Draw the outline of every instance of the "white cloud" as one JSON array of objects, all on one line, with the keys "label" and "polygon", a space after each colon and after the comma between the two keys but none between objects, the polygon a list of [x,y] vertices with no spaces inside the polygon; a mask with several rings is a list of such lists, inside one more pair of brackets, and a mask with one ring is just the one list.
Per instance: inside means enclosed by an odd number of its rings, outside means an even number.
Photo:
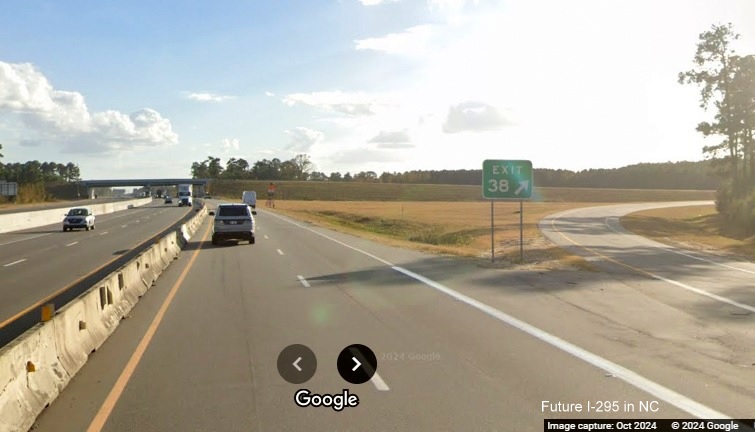
[{"label": "white cloud", "polygon": [[239,145],[239,139],[235,138],[230,139],[228,138],[223,138],[221,141],[221,145],[224,152],[227,153],[234,151],[238,151],[240,146]]},{"label": "white cloud", "polygon": [[425,51],[429,40],[433,33],[433,26],[429,25],[418,25],[399,33],[393,33],[380,37],[355,40],[355,48],[358,50],[371,50],[382,51],[391,54],[419,54]]},{"label": "white cloud", "polygon": [[359,0],[360,3],[365,6],[374,6],[390,2],[397,2],[401,0]]},{"label": "white cloud", "polygon": [[322,132],[304,127],[297,127],[292,130],[284,131],[292,138],[289,144],[286,148],[286,150],[293,151],[299,153],[307,152],[311,150],[313,146],[323,141],[324,135]]},{"label": "white cloud", "polygon": [[226,95],[219,94],[210,92],[184,92],[184,97],[191,100],[202,102],[222,102],[227,100],[234,99],[234,96]]},{"label": "white cloud", "polygon": [[456,133],[470,131],[478,132],[483,131],[497,130],[514,124],[502,114],[498,109],[491,105],[480,102],[472,101],[469,101],[451,106],[443,126],[443,131],[447,133]]},{"label": "white cloud", "polygon": [[463,9],[466,5],[471,3],[476,5],[479,4],[479,0],[427,0],[427,3],[430,9],[451,10],[459,10]]},{"label": "white cloud", "polygon": [[[411,140],[408,129],[397,131],[381,131],[367,142],[372,143],[378,143],[379,147],[392,148],[389,146],[385,146],[385,144],[405,144],[410,142]],[[391,147],[394,148],[399,148],[397,147]]]},{"label": "white cloud", "polygon": [[269,97],[273,97],[276,95],[273,92],[267,91],[266,90],[265,95]]},{"label": "white cloud", "polygon": [[35,146],[41,143],[61,145],[63,151],[83,153],[107,153],[117,151],[126,151],[141,147],[156,147],[176,144],[179,140],[177,134],[173,132],[170,121],[164,118],[156,111],[146,108],[127,114],[112,110],[90,113],[81,94],[77,92],[55,90],[44,75],[30,63],[16,64],[0,62],[0,113],[5,112],[15,114],[22,120],[27,132],[21,143],[24,146]]},{"label": "white cloud", "polygon": [[417,147],[414,144],[405,142],[395,142],[393,143],[379,143],[377,146],[378,149],[408,149]]},{"label": "white cloud", "polygon": [[396,162],[402,160],[402,158],[394,152],[371,149],[372,148],[356,148],[336,152],[328,158],[336,164],[350,166],[348,165],[358,164],[361,166],[368,165],[372,163]]},{"label": "white cloud", "polygon": [[339,91],[323,91],[325,92],[301,93],[297,93],[288,95],[281,100],[289,106],[294,106],[298,104],[306,105],[318,108],[327,112],[336,112],[353,116],[368,116],[376,114],[379,109],[392,104],[386,95],[372,95],[360,92],[356,93],[347,93]]}]

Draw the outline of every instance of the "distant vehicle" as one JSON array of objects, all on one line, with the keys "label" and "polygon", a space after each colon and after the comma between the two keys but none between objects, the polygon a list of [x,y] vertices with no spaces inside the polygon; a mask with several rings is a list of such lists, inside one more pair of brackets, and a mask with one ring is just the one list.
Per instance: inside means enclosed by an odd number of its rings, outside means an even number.
[{"label": "distant vehicle", "polygon": [[209,214],[214,216],[214,220],[212,232],[212,244],[217,245],[222,240],[246,240],[251,244],[255,244],[255,221],[253,216],[257,212],[250,210],[248,205],[239,203],[237,204],[222,204],[218,205],[215,211],[211,211]]},{"label": "distant vehicle", "polygon": [[242,202],[247,205],[253,209],[256,208],[256,203],[257,199],[256,192],[254,191],[244,191],[242,194]]},{"label": "distant vehicle", "polygon": [[206,199],[211,199],[211,196],[209,194],[205,194],[204,197]]},{"label": "distant vehicle", "polygon": [[170,195],[166,195],[164,199],[164,203],[167,204],[172,204],[173,202],[172,197]]},{"label": "distant vehicle", "polygon": [[178,207],[185,206],[192,206],[192,184],[178,184]]},{"label": "distant vehicle", "polygon": [[87,231],[95,229],[95,215],[87,208],[72,208],[65,216],[63,223],[63,232],[71,230],[75,228],[83,228]]}]

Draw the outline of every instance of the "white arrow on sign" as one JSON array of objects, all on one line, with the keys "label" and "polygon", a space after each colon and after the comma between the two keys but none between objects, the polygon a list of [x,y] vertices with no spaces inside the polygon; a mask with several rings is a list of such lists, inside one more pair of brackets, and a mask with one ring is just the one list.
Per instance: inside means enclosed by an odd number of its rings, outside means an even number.
[{"label": "white arrow on sign", "polygon": [[302,359],[301,357],[298,357],[294,363],[293,361],[293,365],[298,371],[302,371],[301,367],[299,366],[298,365],[299,361],[303,360]]},{"label": "white arrow on sign", "polygon": [[354,357],[352,357],[352,359],[355,363],[356,364],[352,369],[352,371],[356,371],[361,365],[361,363]]},{"label": "white arrow on sign", "polygon": [[520,184],[518,188],[516,189],[515,194],[515,195],[519,195],[522,191],[527,190],[529,187],[529,181],[527,180],[520,182]]}]

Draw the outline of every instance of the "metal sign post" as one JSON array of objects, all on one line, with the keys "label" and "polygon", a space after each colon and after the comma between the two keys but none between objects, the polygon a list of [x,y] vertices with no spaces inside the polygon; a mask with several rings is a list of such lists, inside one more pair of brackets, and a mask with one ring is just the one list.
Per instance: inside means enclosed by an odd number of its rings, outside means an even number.
[{"label": "metal sign post", "polygon": [[523,201],[531,199],[534,186],[533,179],[533,170],[531,161],[525,160],[483,160],[482,180],[483,198],[491,200],[491,262],[494,262],[494,200],[518,200],[520,204],[519,209],[520,218],[519,229],[520,264],[524,262],[523,255]]},{"label": "metal sign post", "polygon": [[494,201],[491,200],[490,204],[491,206],[491,263],[495,262],[494,261]]},{"label": "metal sign post", "polygon": [[523,200],[519,200],[520,206],[519,212],[520,216],[520,236],[519,240],[520,252],[520,263],[521,265],[524,261],[523,256]]}]

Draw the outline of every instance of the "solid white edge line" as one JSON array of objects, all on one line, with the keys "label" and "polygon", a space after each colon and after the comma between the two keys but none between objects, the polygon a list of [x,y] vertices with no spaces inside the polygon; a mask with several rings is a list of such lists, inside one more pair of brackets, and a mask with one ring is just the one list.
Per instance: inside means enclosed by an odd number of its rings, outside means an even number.
[{"label": "solid white edge line", "polygon": [[380,262],[389,266],[393,266],[393,264],[381,258],[352,246],[338,240],[325,234],[316,231],[312,229],[297,223],[288,219],[272,213],[267,213],[270,215],[280,219],[301,228],[339,244],[343,246],[356,251],[374,259]]},{"label": "solid white edge line", "polygon": [[378,391],[389,391],[390,389],[389,387],[376,371],[370,380],[375,387]]},{"label": "solid white edge line", "polygon": [[278,254],[280,255],[284,255],[283,251],[281,249],[277,249]]},{"label": "solid white edge line", "polygon": [[630,370],[526,323],[472,298],[457,292],[425,277],[398,266],[394,266],[393,269],[419,281],[470,306],[520,330],[611,374],[625,382],[656,397],[665,401],[690,414],[702,419],[728,419],[729,417],[722,413],[712,409],[648,379]]},{"label": "solid white edge line", "polygon": [[297,275],[297,277],[303,286],[308,288],[310,285],[306,279],[301,275]]},{"label": "solid white edge line", "polygon": [[[755,307],[742,303],[736,301],[684,283],[664,277],[644,269],[640,269],[645,274],[657,280],[671,284],[678,287],[708,298],[751,312],[755,312]],[[626,236],[635,234],[629,234],[623,233],[611,227],[609,221],[610,217],[604,220],[604,224],[615,233]],[[559,216],[552,219],[552,229],[566,237],[556,226]],[[673,251],[663,247],[649,245],[665,251],[673,252]],[[617,262],[622,262],[614,257],[609,257]],[[629,266],[637,271],[638,267]],[[642,239],[646,238],[638,235]],[[592,253],[588,248],[584,248]],[[716,264],[714,261],[710,263]],[[704,261],[708,260],[700,259]],[[623,265],[629,265],[625,263]],[[685,254],[682,255],[690,256]],[[691,256],[691,258],[696,258]]]},{"label": "solid white edge line", "polygon": [[574,356],[592,365],[609,372],[623,381],[635,387],[659,398],[690,414],[702,419],[729,419],[730,417],[650,380],[632,371],[537,328],[504,313],[490,306],[455,291],[425,277],[389,263],[389,262],[364,251],[277,215],[270,214],[278,218],[368,256],[386,264],[396,271],[400,272],[491,316]]},{"label": "solid white edge line", "polygon": [[8,267],[12,266],[16,264],[18,264],[27,260],[28,259],[21,259],[14,262],[9,263],[4,265],[4,267]]},{"label": "solid white edge line", "polygon": [[78,244],[79,242],[77,241],[75,242],[73,242],[66,245],[66,247],[72,246]]},{"label": "solid white edge line", "polygon": [[677,250],[668,247],[668,245],[663,245],[662,243],[651,240],[628,231],[623,232],[615,228],[611,224],[613,221],[626,231],[620,221],[620,217],[606,217],[605,224],[609,229],[618,234],[628,236],[634,236],[644,240],[648,240],[658,244],[648,244],[649,246],[653,246],[665,251],[688,257],[697,260],[705,262],[729,269],[755,275],[755,271],[748,270],[717,262],[704,258],[696,256]]}]

